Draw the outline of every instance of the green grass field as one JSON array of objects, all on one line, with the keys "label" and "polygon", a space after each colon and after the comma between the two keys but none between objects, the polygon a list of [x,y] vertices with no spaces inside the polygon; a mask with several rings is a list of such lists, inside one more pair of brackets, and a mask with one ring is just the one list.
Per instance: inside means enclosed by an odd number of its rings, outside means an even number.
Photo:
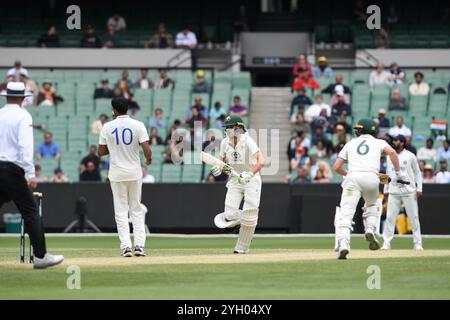
[{"label": "green grass field", "polygon": [[[253,241],[251,255],[235,255],[231,253],[235,243],[235,238],[167,238],[149,237],[147,244],[148,257],[141,258],[119,258],[118,241],[117,237],[48,237],[47,242],[50,252],[64,254],[67,260],[60,266],[45,270],[33,270],[29,264],[19,264],[19,238],[2,237],[0,241],[0,299],[450,299],[450,239],[438,238],[424,238],[425,252],[411,251],[413,241],[409,238],[393,239],[393,250],[386,252],[378,251],[372,252],[367,249],[367,243],[360,237],[352,238],[352,250],[347,261],[337,261],[331,248],[335,245],[333,238],[300,237],[296,238],[257,238]],[[377,265],[381,271],[381,290],[368,290],[366,283],[368,278],[367,267]],[[71,265],[78,265],[81,271],[81,289],[68,290],[66,283],[69,276],[66,269]]]}]

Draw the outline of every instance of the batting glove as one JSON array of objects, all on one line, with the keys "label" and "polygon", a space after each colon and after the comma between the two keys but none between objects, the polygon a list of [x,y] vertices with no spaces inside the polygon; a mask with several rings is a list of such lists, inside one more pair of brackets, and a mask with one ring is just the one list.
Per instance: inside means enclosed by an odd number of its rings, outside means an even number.
[{"label": "batting glove", "polygon": [[403,174],[399,171],[395,173],[395,181],[397,184],[404,185],[409,184],[409,181],[407,176]]},{"label": "batting glove", "polygon": [[243,172],[236,178],[238,179],[238,183],[244,185],[248,183],[254,176],[255,175],[251,172]]},{"label": "batting glove", "polygon": [[212,165],[211,171],[210,171],[212,175],[216,177],[221,175],[222,171],[219,167],[220,166],[215,165],[213,167]]}]

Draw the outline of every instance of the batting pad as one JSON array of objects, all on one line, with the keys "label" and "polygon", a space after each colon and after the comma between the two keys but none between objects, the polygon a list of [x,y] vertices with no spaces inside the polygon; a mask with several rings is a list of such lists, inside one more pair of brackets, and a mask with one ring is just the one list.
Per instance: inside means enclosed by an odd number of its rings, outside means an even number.
[{"label": "batting pad", "polygon": [[250,245],[254,235],[258,219],[259,208],[254,209],[247,209],[242,212],[241,223],[240,230],[235,250],[240,253],[248,253]]}]

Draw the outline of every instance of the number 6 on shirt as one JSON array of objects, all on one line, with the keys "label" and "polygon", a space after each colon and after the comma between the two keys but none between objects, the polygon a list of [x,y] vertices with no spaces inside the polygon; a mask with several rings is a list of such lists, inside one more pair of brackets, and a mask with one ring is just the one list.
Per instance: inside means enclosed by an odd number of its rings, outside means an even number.
[{"label": "number 6 on shirt", "polygon": [[[132,143],[133,139],[133,133],[131,129],[129,128],[124,128],[122,131],[121,136],[123,144],[128,145],[129,145]],[[118,128],[117,128],[112,131],[112,134],[115,134],[116,142],[117,145],[119,145],[119,135]],[[129,138],[127,142],[125,132],[129,132],[128,138]]]}]

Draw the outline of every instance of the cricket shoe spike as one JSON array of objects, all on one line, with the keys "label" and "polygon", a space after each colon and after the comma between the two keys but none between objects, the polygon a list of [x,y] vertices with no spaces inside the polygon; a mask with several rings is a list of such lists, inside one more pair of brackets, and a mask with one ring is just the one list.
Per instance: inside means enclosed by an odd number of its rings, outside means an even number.
[{"label": "cricket shoe spike", "polygon": [[132,257],[133,253],[132,255],[132,251],[131,248],[127,247],[127,248],[122,249],[121,256],[124,257]]},{"label": "cricket shoe spike", "polygon": [[53,255],[46,253],[44,257],[42,258],[34,257],[33,268],[36,269],[45,269],[49,267],[57,265],[63,262],[64,260],[64,256],[62,255]]},{"label": "cricket shoe spike", "polygon": [[349,254],[350,250],[349,242],[345,240],[341,240],[339,243],[338,252],[338,258],[339,260],[343,260],[347,259],[347,255]]},{"label": "cricket shoe spike", "polygon": [[391,246],[389,242],[384,242],[382,248],[381,246],[381,250],[390,250],[391,248]]},{"label": "cricket shoe spike", "polygon": [[369,227],[366,231],[365,236],[366,240],[369,242],[369,249],[372,250],[376,250],[380,249],[380,245],[372,229],[370,228]]},{"label": "cricket shoe spike", "polygon": [[422,245],[420,244],[415,244],[414,246],[414,250],[417,251],[423,251],[424,249]]},{"label": "cricket shoe spike", "polygon": [[146,254],[143,246],[137,246],[139,245],[135,246],[134,253],[135,256],[140,257],[146,256]]}]

